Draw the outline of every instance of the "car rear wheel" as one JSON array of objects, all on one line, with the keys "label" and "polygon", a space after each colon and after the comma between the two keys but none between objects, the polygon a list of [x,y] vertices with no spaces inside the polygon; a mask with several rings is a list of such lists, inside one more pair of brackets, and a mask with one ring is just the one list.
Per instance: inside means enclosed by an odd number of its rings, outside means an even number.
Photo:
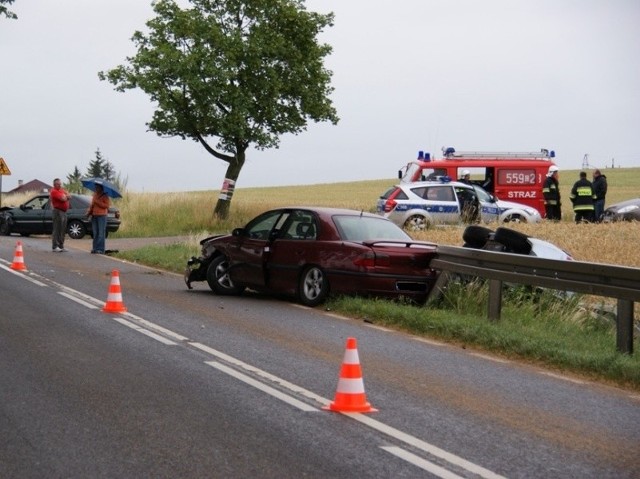
[{"label": "car rear wheel", "polygon": [[233,283],[228,273],[229,264],[227,259],[225,256],[219,255],[212,260],[207,270],[207,281],[212,291],[219,295],[239,295],[244,291],[244,287],[239,286]]},{"label": "car rear wheel", "polygon": [[73,220],[68,223],[67,230],[68,236],[73,239],[80,239],[84,237],[87,233],[85,225],[81,221],[77,220]]},{"label": "car rear wheel", "polygon": [[413,215],[407,219],[404,224],[404,228],[409,231],[423,231],[429,228],[429,221],[424,216],[418,215]]},{"label": "car rear wheel", "polygon": [[305,268],[300,278],[298,290],[298,298],[302,304],[313,307],[322,303],[327,297],[329,290],[329,283],[322,269],[316,266],[310,266]]}]

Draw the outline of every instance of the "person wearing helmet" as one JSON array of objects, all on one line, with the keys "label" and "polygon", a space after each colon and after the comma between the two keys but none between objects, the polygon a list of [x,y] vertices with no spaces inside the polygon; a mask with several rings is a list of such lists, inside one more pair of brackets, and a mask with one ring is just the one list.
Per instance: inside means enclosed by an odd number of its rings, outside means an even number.
[{"label": "person wearing helmet", "polygon": [[547,220],[560,221],[561,219],[561,201],[558,178],[559,176],[559,168],[553,164],[548,170],[547,176],[543,185],[542,193],[544,198],[544,202],[546,215],[545,216]]},{"label": "person wearing helmet", "polygon": [[470,177],[470,171],[466,169],[465,168],[462,172],[462,176],[459,181],[466,184],[471,184]]}]

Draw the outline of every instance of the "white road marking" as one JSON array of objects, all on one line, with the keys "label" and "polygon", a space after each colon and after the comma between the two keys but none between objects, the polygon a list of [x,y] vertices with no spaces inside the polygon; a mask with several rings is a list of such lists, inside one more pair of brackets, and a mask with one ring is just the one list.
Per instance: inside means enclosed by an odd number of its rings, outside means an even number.
[{"label": "white road marking", "polygon": [[413,337],[414,340],[428,344],[436,346],[444,346],[447,344],[442,342],[441,342],[423,338],[419,337]]},{"label": "white road marking", "polygon": [[[397,440],[405,443],[486,479],[502,479],[502,476],[410,435],[382,423],[363,414],[357,413],[340,413]],[[323,406],[328,405],[331,401],[303,388],[241,361],[233,357],[202,344],[195,342],[189,342],[188,344],[223,360],[253,373],[284,388],[317,402]],[[319,410],[313,407],[218,362],[211,361],[205,363],[215,368],[241,380],[246,383],[304,411],[314,412]],[[50,282],[64,291],[59,293],[70,299],[93,309],[96,304],[102,305],[106,303],[52,281]],[[154,333],[120,317],[114,317],[115,321],[167,345],[176,345],[176,343],[158,334]],[[130,313],[122,313],[128,318],[142,322],[149,327],[182,341],[189,341],[187,338]],[[400,457],[413,464],[416,458],[423,465],[432,464],[400,448],[392,447],[382,447],[387,451]],[[47,285],[0,265],[0,267],[42,286]],[[417,338],[428,343],[439,345],[443,344]],[[450,476],[439,476],[447,478],[457,478],[452,472]],[[440,468],[434,464],[428,467]]]},{"label": "white road marking", "polygon": [[368,416],[358,413],[342,413],[351,418],[380,432],[428,453],[475,474],[487,479],[504,479],[503,477],[491,471],[437,447],[431,444],[382,423]]},{"label": "white road marking", "polygon": [[166,336],[171,337],[176,340],[186,342],[189,338],[186,337],[172,331],[154,323],[128,312],[119,314],[122,316],[126,317],[130,319],[136,320],[148,327],[148,328],[153,329],[161,333]]},{"label": "white road marking", "polygon": [[164,337],[145,329],[126,320],[122,318],[118,317],[114,317],[113,319],[118,322],[132,329],[148,336],[166,345],[175,345],[178,344]]},{"label": "white road marking", "polygon": [[98,309],[98,306],[95,305],[91,303],[85,301],[70,294],[61,291],[57,293],[67,298],[90,309]]},{"label": "white road marking", "polygon": [[[340,413],[397,440],[437,457],[486,479],[500,479],[503,477],[482,467],[410,435],[387,425],[363,414],[357,413]],[[288,382],[219,351],[197,342],[189,342],[190,345],[216,357],[276,383],[285,388],[311,399],[315,400],[324,406],[330,404],[331,401],[301,387]]]},{"label": "white road marking", "polygon": [[39,281],[31,277],[30,278],[30,273],[27,271],[18,271],[14,270],[9,267],[2,265],[0,265],[0,269],[1,268],[9,272],[27,280],[39,286],[46,286],[46,284]]},{"label": "white road marking", "polygon": [[472,353],[474,352],[468,354],[480,358],[499,363],[509,363],[510,361],[503,359],[484,354],[478,353]]},{"label": "white road marking", "polygon": [[586,382],[581,380],[579,380],[553,373],[544,371],[540,371],[541,374],[554,378],[570,382],[577,384],[586,384]]},{"label": "white road marking", "polygon": [[283,393],[265,384],[254,379],[220,363],[215,361],[207,361],[205,363],[231,376],[288,404],[306,412],[316,412],[320,410]]},{"label": "white road marking", "polygon": [[385,446],[381,446],[382,449],[402,459],[443,479],[463,479],[462,476],[457,475],[446,469],[398,447]]}]

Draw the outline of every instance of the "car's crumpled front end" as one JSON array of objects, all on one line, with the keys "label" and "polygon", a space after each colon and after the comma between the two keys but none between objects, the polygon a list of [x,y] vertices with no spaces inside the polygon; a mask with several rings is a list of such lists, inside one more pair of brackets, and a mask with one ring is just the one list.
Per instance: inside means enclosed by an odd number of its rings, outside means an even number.
[{"label": "car's crumpled front end", "polygon": [[225,235],[214,235],[206,238],[200,241],[201,249],[201,257],[192,256],[187,262],[187,266],[184,273],[184,279],[188,289],[193,289],[190,283],[197,281],[205,281],[208,268],[216,248],[212,240],[223,236]]}]

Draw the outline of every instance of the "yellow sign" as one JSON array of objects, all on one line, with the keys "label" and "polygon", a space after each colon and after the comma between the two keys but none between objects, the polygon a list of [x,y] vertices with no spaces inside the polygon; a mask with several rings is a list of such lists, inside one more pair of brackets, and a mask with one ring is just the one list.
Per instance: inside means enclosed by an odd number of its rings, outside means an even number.
[{"label": "yellow sign", "polygon": [[2,157],[0,157],[0,175],[11,175],[11,172]]}]

